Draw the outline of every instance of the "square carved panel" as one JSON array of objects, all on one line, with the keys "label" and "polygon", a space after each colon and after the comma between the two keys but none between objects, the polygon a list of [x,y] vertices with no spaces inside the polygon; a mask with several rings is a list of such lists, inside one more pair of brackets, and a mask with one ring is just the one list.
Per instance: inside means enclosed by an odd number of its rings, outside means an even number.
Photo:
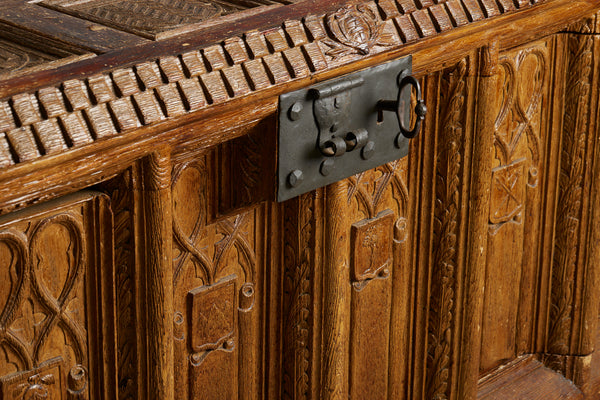
[{"label": "square carved panel", "polygon": [[493,223],[499,223],[506,222],[517,216],[522,208],[525,194],[524,167],[524,160],[520,160],[509,165],[498,167],[492,171],[492,186],[490,204],[490,221]]},{"label": "square carved panel", "polygon": [[189,293],[190,309],[190,330],[191,346],[193,351],[197,352],[209,350],[213,350],[219,347],[230,337],[234,334],[235,326],[235,317],[237,308],[235,302],[236,297],[235,282],[235,274],[224,279],[220,282],[211,286],[205,286],[194,289]]},{"label": "square carved panel", "polygon": [[0,392],[2,399],[37,399],[60,400],[67,400],[67,386],[65,382],[65,364],[62,357],[56,357],[31,370],[17,373],[0,378]]},{"label": "square carved panel", "polygon": [[352,225],[351,233],[352,237],[351,248],[352,246],[352,264],[353,280],[357,282],[375,278],[378,274],[383,273],[387,275],[384,270],[388,265],[391,259],[392,251],[392,227],[394,223],[394,213],[390,210],[385,210],[377,215],[375,218],[363,220]]}]

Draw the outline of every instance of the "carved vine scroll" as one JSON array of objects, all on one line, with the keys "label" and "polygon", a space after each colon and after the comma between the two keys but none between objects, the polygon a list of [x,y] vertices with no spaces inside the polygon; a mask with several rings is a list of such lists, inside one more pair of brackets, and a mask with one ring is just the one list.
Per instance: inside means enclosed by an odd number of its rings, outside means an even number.
[{"label": "carved vine scroll", "polygon": [[431,295],[429,315],[427,357],[426,398],[437,399],[449,399],[451,374],[451,354],[455,332],[455,317],[458,258],[458,247],[457,236],[459,232],[461,191],[464,153],[464,141],[466,108],[468,60],[463,59],[455,67],[443,72],[441,79],[441,102],[440,143],[437,150],[434,220],[434,250],[431,284]]},{"label": "carved vine scroll", "polygon": [[560,173],[555,232],[554,253],[552,264],[552,287],[550,317],[547,351],[554,354],[569,354],[573,316],[575,280],[578,269],[582,268],[583,261],[579,258],[581,242],[581,224],[584,178],[586,174],[585,162],[588,152],[586,140],[588,136],[591,82],[594,40],[592,36],[583,36],[569,35],[567,39],[568,59],[562,143],[560,158]]}]

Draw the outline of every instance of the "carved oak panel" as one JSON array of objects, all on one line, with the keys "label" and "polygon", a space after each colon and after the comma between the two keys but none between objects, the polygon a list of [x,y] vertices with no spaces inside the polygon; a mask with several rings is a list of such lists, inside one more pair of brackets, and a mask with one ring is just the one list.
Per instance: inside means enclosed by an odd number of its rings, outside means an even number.
[{"label": "carved oak panel", "polygon": [[100,399],[114,397],[114,382],[109,378],[114,366],[102,361],[115,362],[114,337],[110,332],[114,324],[112,311],[112,266],[110,257],[99,257],[99,251],[111,243],[111,220],[103,198],[94,194],[81,194],[0,218],[0,269],[2,276],[0,291],[1,301],[0,388],[4,398]]},{"label": "carved oak panel", "polygon": [[[504,361],[531,350],[534,344],[536,289],[541,270],[539,252],[543,245],[543,199],[546,194],[546,174],[545,161],[547,157],[546,145],[548,124],[546,117],[549,108],[552,48],[552,38],[501,54],[499,63],[501,89],[495,125],[494,140],[495,158],[492,172],[489,217],[487,269],[483,327],[482,371],[489,369]],[[516,301],[506,302],[507,297]]]},{"label": "carved oak panel", "polygon": [[92,0],[83,1],[61,0],[43,0],[40,4],[82,18],[151,38],[155,38],[159,34],[191,24],[211,21],[216,18],[265,4],[287,3],[283,0],[260,1],[218,0],[179,0],[175,1],[165,0]]},{"label": "carved oak panel", "polygon": [[0,76],[4,73],[18,71],[26,68],[35,66],[57,59],[58,57],[21,45],[18,45],[10,41],[0,38]]},{"label": "carved oak panel", "polygon": [[352,241],[351,248],[353,249],[352,260],[352,264],[353,278],[354,282],[359,284],[363,282],[374,278],[379,275],[380,277],[389,274],[389,270],[385,270],[389,265],[392,255],[392,229],[394,221],[393,214],[390,209],[382,212],[374,219],[360,221],[352,225],[352,232],[351,230]]},{"label": "carved oak panel", "polygon": [[0,392],[3,399],[36,399],[67,400],[67,389],[65,369],[65,364],[62,357],[56,357],[43,363],[38,367],[28,371],[24,371],[0,378]]},{"label": "carved oak panel", "polygon": [[[470,76],[475,68],[473,57],[466,57],[450,67],[428,77],[427,84],[431,91],[439,90],[438,107],[437,105],[438,124],[427,128],[437,132],[437,144],[435,148],[434,170],[435,178],[433,205],[433,241],[431,249],[430,295],[427,322],[427,352],[425,386],[425,398],[447,398],[452,396],[452,388],[450,383],[457,374],[459,366],[453,365],[451,361],[460,338],[456,333],[460,325],[457,309],[460,300],[458,296],[461,285],[462,267],[461,262],[464,239],[461,234],[464,228],[463,213],[461,202],[466,198],[469,166],[467,153],[470,145],[469,136],[469,126],[467,118],[472,102],[472,80]],[[429,136],[435,133],[428,131]]]},{"label": "carved oak panel", "polygon": [[[110,31],[140,39],[108,26],[156,39],[208,26],[209,36],[191,34],[91,58],[64,69],[36,73],[0,87],[0,167],[6,168],[0,188],[3,213],[96,183],[110,195],[110,206],[102,196],[85,194],[0,217],[0,398],[107,399],[119,398],[210,399],[467,399],[500,396],[521,385],[521,394],[539,394],[529,380],[537,377],[546,391],[575,396],[580,390],[563,379],[564,375],[583,389],[594,347],[588,334],[597,332],[600,228],[598,146],[598,16],[566,28],[569,32],[550,36],[571,14],[597,5],[581,0],[576,8],[565,0],[382,0],[337,6],[324,0],[268,10],[273,20],[258,15],[271,0],[5,0],[85,27],[86,33]],[[429,109],[421,135],[411,141],[409,156],[280,204],[273,203],[276,95],[293,87],[365,67],[414,49],[415,66]],[[11,71],[28,66],[24,57],[5,51],[0,41],[0,59]],[[241,16],[253,16],[242,23],[214,26]],[[479,375],[500,366],[487,380]],[[525,379],[503,379],[510,373]],[[0,8],[1,19],[12,12]]]},{"label": "carved oak panel", "polygon": [[206,224],[211,211],[208,207],[211,192],[209,182],[210,164],[203,155],[194,160],[183,162],[175,166],[173,174],[173,269],[175,378],[176,398],[235,399],[243,394],[248,398],[258,398],[261,390],[261,365],[259,355],[263,348],[263,336],[258,332],[263,320],[263,285],[265,258],[261,256],[266,238],[260,232],[264,216],[263,206],[253,208],[230,217]]},{"label": "carved oak panel", "polygon": [[[408,168],[408,159],[404,158],[349,178],[346,193],[339,209],[325,209],[324,213],[347,214],[347,226],[341,226],[340,231],[350,233],[349,254],[339,253],[338,265],[344,258],[352,270],[348,281],[342,284],[351,286],[343,317],[349,326],[347,351],[349,360],[349,392],[352,397],[379,399],[400,397],[397,391],[405,368],[409,368],[404,357],[410,346],[405,337],[408,320],[404,314],[409,306],[409,301],[405,297],[411,277],[407,256],[408,216],[408,188],[406,184]],[[337,290],[330,286],[324,290]]]},{"label": "carved oak panel", "polygon": [[236,319],[235,307],[234,303],[236,290],[235,283],[235,276],[231,276],[223,279],[222,281],[210,286],[204,286],[193,289],[189,292],[189,312],[190,330],[189,334],[192,350],[197,353],[203,351],[215,350],[224,344],[226,340],[230,339],[230,341],[225,347],[234,345],[232,337],[233,336]]}]

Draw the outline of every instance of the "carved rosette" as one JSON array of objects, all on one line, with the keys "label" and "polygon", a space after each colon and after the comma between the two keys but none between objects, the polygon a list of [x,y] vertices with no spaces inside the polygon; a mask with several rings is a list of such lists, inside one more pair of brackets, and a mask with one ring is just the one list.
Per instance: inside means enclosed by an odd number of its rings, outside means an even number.
[{"label": "carved rosette", "polygon": [[578,33],[583,34],[598,34],[600,31],[600,13],[591,16],[583,19],[574,23],[566,28],[566,31]]},{"label": "carved rosette", "polygon": [[335,60],[342,57],[353,54],[364,55],[369,54],[371,50],[374,46],[392,46],[394,43],[393,36],[385,32],[385,24],[380,18],[367,4],[347,6],[327,15],[326,18],[326,25],[331,35],[323,41],[330,49],[325,53]]}]

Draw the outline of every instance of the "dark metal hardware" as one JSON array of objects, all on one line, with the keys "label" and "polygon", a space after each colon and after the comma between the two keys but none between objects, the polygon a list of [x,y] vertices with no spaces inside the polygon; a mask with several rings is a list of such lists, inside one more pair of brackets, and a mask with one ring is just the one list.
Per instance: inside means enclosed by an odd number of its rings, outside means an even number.
[{"label": "dark metal hardware", "polygon": [[291,187],[296,187],[301,184],[304,179],[303,172],[300,170],[294,170],[289,174],[288,178],[288,182]]},{"label": "dark metal hardware", "polygon": [[368,132],[364,129],[359,129],[354,132],[348,132],[343,138],[338,136],[327,140],[320,147],[321,152],[325,157],[340,156],[347,152],[362,148],[369,143],[368,136]]},{"label": "dark metal hardware", "polygon": [[358,76],[347,79],[336,81],[329,85],[310,89],[309,96],[313,97],[313,111],[315,120],[319,130],[318,146],[322,154],[327,157],[343,155],[346,151],[350,151],[354,148],[348,148],[345,137],[330,135],[339,131],[340,126],[344,125],[344,121],[351,106],[350,101],[351,99],[350,90],[362,86],[364,82],[362,77]]},{"label": "dark metal hardware", "polygon": [[[426,110],[421,98],[421,90],[416,80],[410,76],[412,63],[411,57],[407,57],[318,84],[280,96],[278,155],[278,201],[283,201],[314,189],[405,156],[408,152],[408,138],[416,136]],[[410,93],[412,89],[416,91],[418,103],[415,111],[417,118],[412,130],[405,129],[402,121],[410,121]],[[393,111],[398,118],[386,118],[382,110]],[[381,100],[395,98],[396,100]],[[410,86],[411,90],[404,90]]]},{"label": "dark metal hardware", "polygon": [[[421,88],[419,83],[412,75],[399,75],[399,88],[397,100],[380,100],[377,106],[380,110],[393,112],[396,114],[401,133],[405,138],[414,138],[420,130],[421,124],[425,117],[427,112],[427,109],[422,98]],[[402,95],[406,86],[412,86],[416,92],[416,99],[417,103],[414,110],[416,115],[416,119],[412,129],[406,129],[403,122],[402,113],[407,105],[402,102]]]}]

